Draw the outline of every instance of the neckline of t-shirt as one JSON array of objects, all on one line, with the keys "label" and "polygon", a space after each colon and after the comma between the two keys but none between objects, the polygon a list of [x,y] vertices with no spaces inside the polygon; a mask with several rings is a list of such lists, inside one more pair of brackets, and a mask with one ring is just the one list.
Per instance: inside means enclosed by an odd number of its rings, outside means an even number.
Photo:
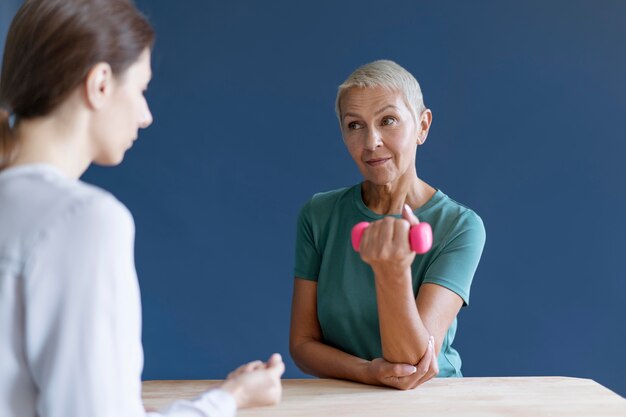
[{"label": "neckline of t-shirt", "polygon": [[67,179],[67,176],[59,169],[53,165],[48,163],[30,163],[10,167],[0,171],[0,179],[13,177],[23,175],[37,174],[41,174],[45,176],[51,175],[55,177],[61,177]]},{"label": "neckline of t-shirt", "polygon": [[[362,199],[361,192],[361,182],[353,187],[353,196],[355,205],[360,212],[369,218],[375,220],[379,220],[389,215],[379,214],[374,212],[366,206]],[[440,189],[436,189],[435,194],[423,205],[414,210],[413,211],[415,215],[419,217],[423,213],[439,202],[446,196]],[[401,214],[392,214],[390,215],[399,218]]]}]

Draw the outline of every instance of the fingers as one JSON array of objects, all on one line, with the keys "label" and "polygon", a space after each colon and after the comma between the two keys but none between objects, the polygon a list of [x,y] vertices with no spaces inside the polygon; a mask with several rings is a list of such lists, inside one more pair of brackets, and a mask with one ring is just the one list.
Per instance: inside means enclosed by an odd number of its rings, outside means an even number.
[{"label": "fingers", "polygon": [[376,378],[381,384],[399,389],[408,389],[411,382],[415,381],[420,378],[413,378],[413,376],[417,371],[415,366],[409,364],[395,363],[388,362],[382,358],[377,358],[371,362],[371,363],[375,370]]},{"label": "fingers", "polygon": [[377,257],[378,250],[377,247],[380,243],[379,236],[379,228],[377,222],[372,222],[369,227],[365,229],[363,233],[362,238],[360,245],[360,254],[363,260],[366,262]]},{"label": "fingers", "polygon": [[244,372],[243,370],[247,364],[243,365],[242,365],[229,373],[227,377],[227,379],[233,378],[239,375]]},{"label": "fingers", "polygon": [[275,353],[271,355],[267,362],[268,367],[270,367],[276,364],[282,363],[282,357],[279,353]]},{"label": "fingers", "polygon": [[407,377],[401,377],[391,381],[394,387],[402,390],[413,389],[430,379],[438,373],[437,360],[434,347],[434,338],[430,336],[428,346],[424,355],[420,361],[416,366],[416,371],[414,374]]},{"label": "fingers", "polygon": [[390,249],[386,245],[394,240],[395,225],[396,221],[393,217],[388,216],[382,219],[379,224],[378,231],[379,229],[378,237],[378,241],[383,244],[382,248],[384,253],[386,252],[385,249]]},{"label": "fingers", "polygon": [[363,233],[359,251],[362,257],[374,259],[381,259],[396,258],[399,256],[406,256],[406,254],[411,252],[408,238],[409,234],[410,224],[406,219],[398,219],[391,216],[387,216],[382,219],[372,223]]},{"label": "fingers", "polygon": [[420,361],[416,366],[417,372],[420,376],[427,373],[431,365],[432,359],[434,355],[434,349],[433,338],[434,337],[430,336],[427,349],[424,355],[420,360]]},{"label": "fingers", "polygon": [[244,373],[250,372],[255,370],[260,369],[265,367],[265,365],[261,360],[256,360],[243,365],[242,365],[233,371],[228,374],[227,378],[233,378]]},{"label": "fingers", "polygon": [[410,224],[411,225],[415,225],[420,223],[418,219],[408,205],[409,204],[404,204],[402,214],[403,219],[407,220]]},{"label": "fingers", "polygon": [[268,370],[273,372],[276,377],[280,379],[280,378],[283,374],[285,370],[285,365],[282,361],[280,364],[277,364],[270,368]]},{"label": "fingers", "polygon": [[244,368],[246,372],[252,371],[258,369],[262,368],[266,365],[261,361],[259,360],[255,360],[247,364]]},{"label": "fingers", "polygon": [[414,373],[413,375],[401,377],[392,376],[385,379],[384,384],[391,387],[402,390],[414,389],[417,385],[417,381],[420,379],[418,374]]},{"label": "fingers", "polygon": [[280,378],[285,370],[285,365],[280,354],[274,353],[269,359],[265,366],[271,372],[277,377]]},{"label": "fingers", "polygon": [[282,356],[278,353],[273,353],[270,357],[266,363],[259,360],[256,360],[243,365],[242,365],[227,375],[227,379],[234,378],[242,374],[255,371],[262,369],[272,369],[273,373],[279,376],[283,373],[285,368],[284,363],[282,360]]},{"label": "fingers", "polygon": [[387,375],[387,377],[405,377],[413,375],[417,370],[418,369],[414,366],[409,364],[394,364],[392,368],[392,373],[391,375]]},{"label": "fingers", "polygon": [[277,354],[273,354],[266,363],[259,361],[254,361],[244,365],[239,368],[231,374],[239,373],[233,378],[227,379],[221,387],[231,393],[234,397],[237,404],[238,408],[244,408],[275,404],[279,402],[282,395],[282,390],[281,377],[284,372],[285,368],[281,355]]},{"label": "fingers", "polygon": [[392,376],[387,378],[383,381],[384,385],[401,390],[405,390],[409,388],[407,382],[410,377],[406,377],[402,378]]},{"label": "fingers", "polygon": [[420,361],[416,366],[405,364],[393,364],[379,358],[374,361],[378,362],[379,372],[379,381],[385,385],[402,390],[413,389],[436,376],[439,372],[437,357],[435,350],[435,344],[434,337],[430,336],[427,349]]},{"label": "fingers", "polygon": [[437,376],[439,372],[438,364],[437,363],[435,359],[428,372],[417,382],[415,386],[419,386],[433,378]]},{"label": "fingers", "polygon": [[411,226],[410,223],[403,219],[395,221],[393,225],[394,228],[392,246],[397,249],[400,249],[406,253],[411,253],[412,251],[410,247],[408,236],[409,236],[409,231]]},{"label": "fingers", "polygon": [[[434,337],[431,335],[429,342],[429,346],[432,351],[430,356],[430,362],[428,367],[424,375],[420,377],[415,386],[418,386],[426,382],[436,376],[439,372],[437,355],[435,353],[434,341]],[[423,358],[425,359],[427,355]]]}]

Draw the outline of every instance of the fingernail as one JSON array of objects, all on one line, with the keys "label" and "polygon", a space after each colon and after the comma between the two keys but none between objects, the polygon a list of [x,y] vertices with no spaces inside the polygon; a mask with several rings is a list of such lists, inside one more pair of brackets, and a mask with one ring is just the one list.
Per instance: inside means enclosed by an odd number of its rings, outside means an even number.
[{"label": "fingernail", "polygon": [[413,365],[411,374],[414,374],[417,370],[418,369],[414,366]]}]

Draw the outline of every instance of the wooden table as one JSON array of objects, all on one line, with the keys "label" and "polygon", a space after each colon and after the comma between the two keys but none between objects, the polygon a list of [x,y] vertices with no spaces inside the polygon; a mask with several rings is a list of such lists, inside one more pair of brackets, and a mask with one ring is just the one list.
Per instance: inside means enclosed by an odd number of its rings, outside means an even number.
[{"label": "wooden table", "polygon": [[[277,406],[243,410],[239,411],[238,416],[312,416],[319,417],[348,416],[421,417],[426,416],[447,417],[532,416],[605,417],[626,417],[626,400],[620,396],[592,380],[563,377],[494,377],[490,378],[436,378],[411,391],[402,391],[331,379],[283,379],[283,399]],[[197,381],[147,381],[143,383],[143,397],[145,406],[149,408],[160,408],[175,399],[194,397],[219,381]]]}]

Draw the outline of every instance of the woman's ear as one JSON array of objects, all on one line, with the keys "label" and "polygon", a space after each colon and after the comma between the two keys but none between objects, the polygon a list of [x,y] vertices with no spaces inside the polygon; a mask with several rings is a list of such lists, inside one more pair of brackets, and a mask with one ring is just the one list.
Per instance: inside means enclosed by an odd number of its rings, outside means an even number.
[{"label": "woman's ear", "polygon": [[425,109],[421,114],[418,121],[418,140],[417,142],[418,146],[423,144],[426,140],[432,121],[432,113],[430,109]]},{"label": "woman's ear", "polygon": [[109,64],[103,62],[93,66],[89,72],[84,83],[86,103],[89,107],[95,110],[99,109],[103,107],[108,97],[111,95],[114,81],[112,70]]}]

